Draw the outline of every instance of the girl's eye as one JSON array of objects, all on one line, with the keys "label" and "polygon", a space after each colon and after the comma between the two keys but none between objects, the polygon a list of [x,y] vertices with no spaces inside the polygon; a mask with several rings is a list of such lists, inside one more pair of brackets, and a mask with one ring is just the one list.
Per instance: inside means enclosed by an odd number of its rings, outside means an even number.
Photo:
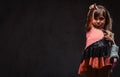
[{"label": "girl's eye", "polygon": [[98,17],[93,18],[96,20],[98,20]]},{"label": "girl's eye", "polygon": [[99,20],[104,20],[104,17],[100,17]]},{"label": "girl's eye", "polygon": [[98,20],[104,20],[106,18],[102,17],[96,17],[93,19]]}]

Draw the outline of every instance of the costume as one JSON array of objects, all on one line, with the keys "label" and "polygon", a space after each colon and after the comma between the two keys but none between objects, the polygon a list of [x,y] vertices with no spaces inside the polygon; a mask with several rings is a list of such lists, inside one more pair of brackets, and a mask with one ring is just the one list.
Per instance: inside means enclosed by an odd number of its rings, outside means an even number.
[{"label": "costume", "polygon": [[90,45],[83,51],[83,55],[82,58],[78,72],[79,76],[80,75],[86,72],[90,69],[92,68],[95,69],[99,69],[106,68],[111,69],[112,65],[110,58],[111,52],[110,52],[112,44],[113,43],[107,40],[105,40],[107,39],[103,37],[103,38],[95,42]]}]

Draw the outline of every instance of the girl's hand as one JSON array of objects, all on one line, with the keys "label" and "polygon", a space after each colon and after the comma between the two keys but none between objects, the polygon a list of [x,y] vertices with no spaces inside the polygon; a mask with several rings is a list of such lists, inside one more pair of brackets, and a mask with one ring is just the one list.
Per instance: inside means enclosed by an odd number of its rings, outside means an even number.
[{"label": "girl's hand", "polygon": [[104,37],[107,39],[105,40],[108,40],[114,43],[114,33],[110,32],[112,31],[106,30],[107,34],[106,33]]},{"label": "girl's hand", "polygon": [[117,65],[117,61],[118,62],[116,57],[115,57],[111,59],[112,67],[113,68]]},{"label": "girl's hand", "polygon": [[113,41],[113,38],[108,35],[103,36],[107,39],[105,40]]},{"label": "girl's hand", "polygon": [[96,3],[95,3],[89,6],[90,11],[92,9],[95,9],[93,10],[97,9]]}]

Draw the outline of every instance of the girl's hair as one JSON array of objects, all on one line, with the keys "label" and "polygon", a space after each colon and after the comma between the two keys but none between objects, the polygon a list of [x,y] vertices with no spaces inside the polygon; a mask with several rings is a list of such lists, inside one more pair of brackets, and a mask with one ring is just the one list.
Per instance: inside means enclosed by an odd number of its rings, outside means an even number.
[{"label": "girl's hair", "polygon": [[[105,18],[105,24],[103,29],[106,30],[107,30],[111,31],[112,29],[112,19],[109,12],[104,6],[100,5],[95,5],[97,6],[97,10],[94,11],[96,12],[92,12],[92,10],[89,10],[87,17],[87,22],[85,26],[86,26],[87,31],[89,31],[91,28],[91,24],[89,23],[93,20],[90,19],[91,15],[98,16],[102,13]],[[90,13],[95,13],[93,14]]]}]

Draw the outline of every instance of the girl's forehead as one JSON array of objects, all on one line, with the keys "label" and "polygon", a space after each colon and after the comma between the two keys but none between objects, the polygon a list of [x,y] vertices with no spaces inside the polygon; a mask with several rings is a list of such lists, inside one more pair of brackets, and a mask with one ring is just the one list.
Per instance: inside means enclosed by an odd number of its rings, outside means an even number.
[{"label": "girl's forehead", "polygon": [[102,14],[106,11],[99,9],[97,11],[96,9],[94,13]]},{"label": "girl's forehead", "polygon": [[102,16],[105,17],[105,11],[100,9],[96,10],[94,12],[94,17]]}]

